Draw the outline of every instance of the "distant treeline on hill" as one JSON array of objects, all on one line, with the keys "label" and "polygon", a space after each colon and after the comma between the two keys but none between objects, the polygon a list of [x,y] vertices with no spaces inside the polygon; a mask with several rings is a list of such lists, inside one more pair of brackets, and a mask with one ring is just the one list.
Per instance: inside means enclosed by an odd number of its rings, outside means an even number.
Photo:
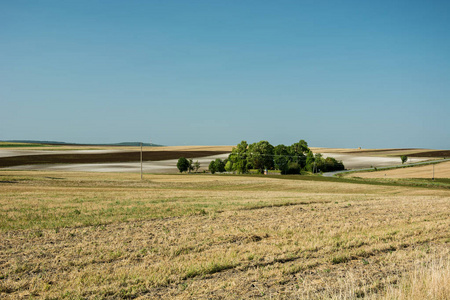
[{"label": "distant treeline on hill", "polygon": [[[80,143],[72,143],[53,141],[28,140],[8,140],[6,141],[1,141],[3,142],[18,143],[33,144],[54,145],[65,145],[86,146],[140,146],[140,142],[130,142],[112,143],[108,144],[108,143],[101,144],[101,143],[88,144]],[[142,143],[143,146],[146,146],[159,147],[163,145],[159,145],[151,143]]]},{"label": "distant treeline on hill", "polygon": [[269,170],[273,169],[280,170],[282,174],[299,174],[302,172],[327,172],[341,170],[345,168],[342,162],[330,157],[325,158],[320,154],[313,154],[304,140],[300,141],[289,146],[281,144],[274,147],[268,141],[262,141],[248,145],[247,141],[243,141],[236,146],[225,162],[225,170],[231,172],[246,173],[251,169],[257,169],[262,174],[265,169]]}]

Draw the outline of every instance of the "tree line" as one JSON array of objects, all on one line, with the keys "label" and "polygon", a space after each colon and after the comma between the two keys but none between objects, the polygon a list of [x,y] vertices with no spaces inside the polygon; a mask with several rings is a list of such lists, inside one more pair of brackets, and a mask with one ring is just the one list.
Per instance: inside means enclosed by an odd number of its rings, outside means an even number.
[{"label": "tree line", "polygon": [[196,173],[200,167],[200,163],[198,161],[194,162],[192,161],[194,160],[190,159],[189,160],[183,157],[180,157],[177,163],[177,168],[178,168],[180,172],[190,172],[195,170]]},{"label": "tree line", "polygon": [[[345,168],[342,162],[330,157],[325,158],[319,153],[314,155],[310,149],[306,141],[302,140],[289,146],[281,145],[273,146],[267,141],[261,141],[249,145],[246,141],[243,141],[233,148],[231,153],[226,160],[217,159],[212,161],[209,165],[209,169],[211,173],[222,172],[231,172],[244,174],[255,168],[260,174],[267,170],[278,170],[283,174],[300,174],[306,172],[310,172],[315,173],[342,170]],[[186,172],[190,167],[186,167]],[[183,171],[179,168],[182,173]]]},{"label": "tree line", "polygon": [[225,170],[240,173],[246,173],[251,169],[256,169],[260,174],[267,170],[278,170],[283,174],[299,174],[302,172],[310,172],[314,173],[341,170],[345,169],[343,163],[331,157],[324,158],[320,153],[314,155],[310,149],[306,141],[302,140],[289,146],[281,145],[273,146],[267,141],[261,141],[249,145],[245,140],[234,147],[225,164]]}]

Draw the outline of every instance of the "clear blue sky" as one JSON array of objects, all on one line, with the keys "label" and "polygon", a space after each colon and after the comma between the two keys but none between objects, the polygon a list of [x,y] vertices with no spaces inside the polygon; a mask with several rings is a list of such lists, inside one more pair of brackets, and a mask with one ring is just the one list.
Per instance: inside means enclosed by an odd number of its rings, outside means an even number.
[{"label": "clear blue sky", "polygon": [[32,139],[87,143],[141,141],[169,145],[234,145],[243,140],[250,142],[267,140],[274,144],[291,144],[303,138],[312,146],[341,147],[414,147],[450,149],[450,1],[183,1],[81,1],[0,1],[0,140],[19,139]]}]

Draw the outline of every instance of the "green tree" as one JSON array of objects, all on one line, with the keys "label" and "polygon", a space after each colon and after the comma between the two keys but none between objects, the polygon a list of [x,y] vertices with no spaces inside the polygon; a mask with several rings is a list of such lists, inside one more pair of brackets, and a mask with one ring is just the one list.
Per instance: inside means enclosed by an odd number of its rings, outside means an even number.
[{"label": "green tree", "polygon": [[188,171],[190,164],[188,160],[186,158],[182,157],[178,160],[177,164],[177,168],[178,168],[180,172],[184,172]]},{"label": "green tree", "polygon": [[288,147],[282,144],[281,144],[274,147],[274,162],[275,168],[281,171],[281,174],[287,174],[287,172],[288,166],[291,160],[290,155],[288,151]]},{"label": "green tree", "polygon": [[225,172],[225,164],[221,159],[217,158],[214,162],[215,164],[216,172],[223,173],[221,172]]},{"label": "green tree", "polygon": [[251,144],[248,149],[248,162],[252,164],[253,168],[258,169],[260,173],[263,173],[265,168],[270,169],[274,167],[274,147],[267,141],[259,141],[261,142]]},{"label": "green tree", "polygon": [[324,164],[323,171],[321,168],[321,171],[326,172],[342,170],[344,170],[344,166],[342,162],[343,161],[338,161],[334,158],[332,157],[328,157],[324,160]]},{"label": "green tree", "polygon": [[314,157],[314,153],[313,155],[312,151],[309,151],[306,156],[306,162],[305,169],[310,172],[313,172],[315,158]]},{"label": "green tree", "polygon": [[225,165],[225,170],[228,172],[232,172],[233,170],[233,164],[231,160],[228,160],[226,164]]},{"label": "green tree", "polygon": [[300,174],[301,168],[299,164],[295,162],[289,162],[287,167],[285,171],[284,170],[284,174]]},{"label": "green tree", "polygon": [[408,157],[405,155],[401,155],[403,156],[400,156],[402,164],[403,164],[407,161]]},{"label": "green tree", "polygon": [[232,162],[233,170],[237,171],[239,173],[247,173],[248,171],[248,163],[247,159],[248,155],[248,145],[246,141],[241,141],[237,146],[232,149],[232,153],[229,155],[228,160]]},{"label": "green tree", "polygon": [[215,161],[214,160],[210,162],[209,167],[210,168],[208,168],[211,173],[211,174],[215,174],[217,170]]},{"label": "green tree", "polygon": [[194,163],[194,166],[195,172],[199,172],[198,171],[200,167],[200,164],[198,160]]},{"label": "green tree", "polygon": [[315,173],[321,172],[325,172],[326,170],[326,166],[325,159],[324,159],[322,154],[321,153],[317,153],[316,155],[315,153],[314,159],[315,167],[313,171]]},{"label": "green tree", "polygon": [[188,169],[189,173],[194,170],[194,163],[192,159],[190,159],[188,160],[189,164]]},{"label": "green tree", "polygon": [[293,150],[290,151],[293,153],[300,154],[304,154],[309,152],[310,150],[306,141],[302,140],[301,140],[297,143],[295,143],[289,147]]},{"label": "green tree", "polygon": [[290,156],[290,161],[294,162],[299,164],[301,168],[305,168],[306,164],[306,154],[310,152],[310,150],[306,142],[307,141],[301,140],[297,143],[295,143],[288,147],[288,151]]}]

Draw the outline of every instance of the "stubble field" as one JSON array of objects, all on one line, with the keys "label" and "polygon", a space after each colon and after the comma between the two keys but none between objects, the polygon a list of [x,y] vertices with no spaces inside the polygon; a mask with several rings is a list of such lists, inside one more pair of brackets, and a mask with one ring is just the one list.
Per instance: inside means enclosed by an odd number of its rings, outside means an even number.
[{"label": "stubble field", "polygon": [[0,298],[16,299],[30,297],[42,299],[163,298],[211,298],[244,299],[254,297],[269,299],[354,298],[359,297],[409,299],[408,295],[430,295],[437,299],[447,299],[450,291],[447,284],[450,279],[450,193],[448,188],[423,188],[386,185],[259,177],[196,175],[146,175],[141,182],[138,174],[110,173],[75,173],[32,171],[1,171],[0,177]]},{"label": "stubble field", "polygon": [[345,176],[354,176],[362,178],[394,178],[398,179],[407,178],[425,178],[429,179],[433,178],[450,178],[450,161],[441,163],[425,165],[426,166],[417,166],[413,167],[401,168],[389,170],[384,170],[373,172],[363,172],[351,173]]}]

